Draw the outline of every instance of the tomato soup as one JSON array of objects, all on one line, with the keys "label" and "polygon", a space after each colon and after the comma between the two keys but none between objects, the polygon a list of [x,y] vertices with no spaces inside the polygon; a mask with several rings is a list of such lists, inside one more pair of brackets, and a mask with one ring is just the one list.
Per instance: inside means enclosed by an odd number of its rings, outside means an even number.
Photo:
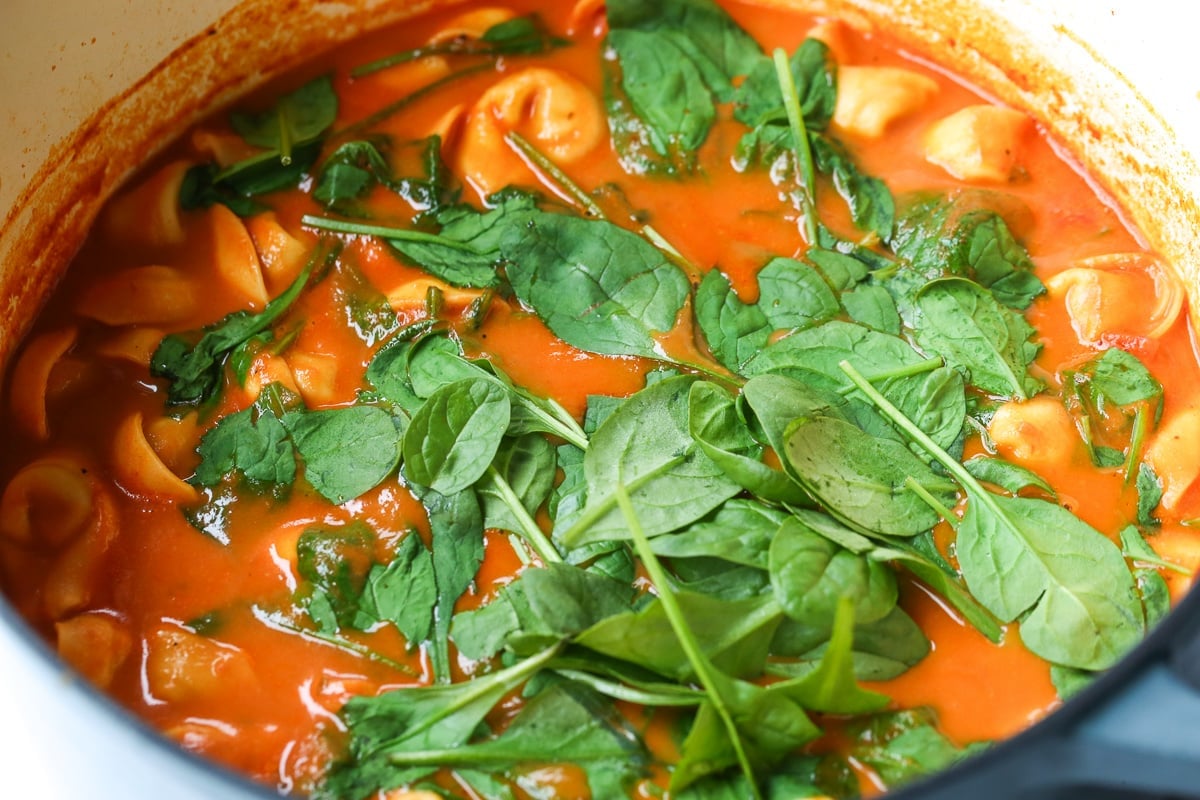
[{"label": "tomato soup", "polygon": [[340,48],[189,131],[109,203],[7,376],[0,459],[0,588],[72,667],[172,739],[285,794],[338,799],[848,797],[881,792],[950,765],[1038,720],[1129,650],[1189,587],[1198,562],[1200,380],[1179,279],[1034,120],[846,21],[710,0],[514,2],[440,10]]}]

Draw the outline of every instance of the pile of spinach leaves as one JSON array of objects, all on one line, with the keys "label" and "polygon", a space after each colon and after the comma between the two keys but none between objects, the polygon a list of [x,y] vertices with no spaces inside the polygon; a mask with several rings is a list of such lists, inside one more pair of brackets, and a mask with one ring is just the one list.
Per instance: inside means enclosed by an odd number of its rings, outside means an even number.
[{"label": "pile of spinach leaves", "polygon": [[[393,624],[412,648],[428,648],[435,682],[349,701],[343,713],[350,743],[317,796],[357,800],[397,786],[426,787],[441,768],[485,798],[512,798],[527,765],[560,759],[580,766],[595,797],[626,796],[653,758],[616,703],[634,703],[676,721],[679,758],[670,768],[669,790],[678,799],[855,796],[853,774],[842,756],[798,757],[798,750],[821,735],[819,715],[847,716],[847,753],[891,786],[946,766],[984,745],[960,748],[940,733],[929,709],[888,710],[889,700],[858,682],[893,679],[924,659],[931,644],[898,602],[897,568],[915,575],[993,642],[1018,633],[1028,648],[1051,663],[1064,694],[1118,659],[1164,611],[1165,590],[1153,557],[1140,532],[1153,525],[1156,479],[1140,459],[1141,442],[1161,409],[1161,388],[1131,354],[1111,350],[1070,377],[1069,406],[1099,462],[1137,477],[1141,511],[1118,545],[1056,503],[1044,478],[992,456],[961,461],[965,442],[997,405],[1042,392],[1034,330],[1022,313],[1044,289],[994,197],[957,194],[893,198],[883,181],[863,174],[827,130],[837,98],[836,63],[815,39],[774,61],[711,0],[610,0],[603,68],[612,143],[627,172],[688,178],[715,121],[728,113],[747,129],[732,156],[742,170],[765,169],[810,214],[813,170],[829,178],[867,239],[853,244],[815,221],[804,256],[771,258],[758,270],[756,300],[745,302],[717,267],[694,286],[677,255],[646,234],[512,188],[490,198],[484,210],[461,204],[435,138],[418,146],[422,176],[398,179],[399,149],[378,136],[344,142],[322,160],[304,159],[316,200],[339,217],[306,216],[313,229],[378,237],[402,258],[452,286],[504,295],[537,316],[564,342],[593,354],[644,359],[658,366],[632,397],[592,396],[582,425],[555,403],[513,383],[468,328],[431,314],[406,329],[384,324],[356,405],[316,411],[274,386],[252,406],[222,418],[203,438],[194,483],[220,499],[250,490],[279,494],[310,488],[334,505],[344,503],[397,476],[428,512],[429,534],[407,533],[390,559],[378,560],[377,534],[363,523],[307,530],[300,539],[300,585],[291,624],[349,648],[355,633]],[[198,335],[169,337],[155,356],[155,374],[170,380],[168,403],[209,403],[238,350],[273,329],[308,279],[308,273],[258,316],[237,315]],[[244,117],[237,128],[279,160],[289,141],[293,161],[331,125],[327,83],[318,82],[282,99],[276,116]],[[482,563],[485,530],[505,531],[527,567],[493,599],[476,610],[454,613]],[[188,191],[196,204],[246,196],[245,171],[194,177]],[[380,186],[408,200],[415,215],[402,223],[373,220],[367,196]],[[666,336],[686,317],[710,363],[670,351]],[[506,726],[492,730],[491,713],[516,692],[525,703]],[[513,47],[559,46],[528,25],[517,25]],[[943,523],[957,530],[954,561],[936,545],[932,530]],[[455,655],[475,663],[471,679],[451,682]],[[483,41],[463,50],[491,54],[499,45]]]}]

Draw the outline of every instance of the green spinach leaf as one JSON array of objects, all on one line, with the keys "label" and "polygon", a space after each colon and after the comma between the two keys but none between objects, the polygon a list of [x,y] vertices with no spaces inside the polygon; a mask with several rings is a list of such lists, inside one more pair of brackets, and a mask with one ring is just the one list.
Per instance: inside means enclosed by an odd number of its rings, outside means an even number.
[{"label": "green spinach leaf", "polygon": [[466,379],[449,384],[435,391],[415,414],[403,440],[403,452],[408,478],[445,495],[452,495],[473,485],[481,478],[493,460],[508,429],[511,413],[508,393],[493,381],[478,379]]},{"label": "green spinach leaf", "polygon": [[477,659],[489,657],[506,646],[520,654],[531,652],[575,635],[609,617],[629,611],[632,598],[632,588],[606,576],[564,564],[549,564],[544,567],[526,569],[517,579],[502,589],[496,599],[479,610],[457,614],[452,627],[453,638],[460,651],[469,657]]},{"label": "green spinach leaf", "polygon": [[976,743],[960,749],[947,739],[937,728],[936,717],[930,709],[921,709],[882,713],[851,724],[848,730],[852,737],[851,755],[874,770],[888,787],[895,787],[944,769],[986,748],[986,743]]},{"label": "green spinach leaf", "polygon": [[851,601],[851,617],[868,624],[882,619],[897,605],[898,589],[894,571],[888,566],[841,547],[810,529],[797,518],[789,518],[781,525],[771,542],[769,552],[769,569],[775,598],[788,617],[814,626],[821,621],[833,628],[838,605],[843,598]]},{"label": "green spinach leaf", "polygon": [[359,609],[353,626],[361,630],[368,630],[379,622],[391,622],[402,633],[411,649],[430,638],[433,622],[433,614],[437,601],[437,589],[431,553],[425,546],[417,532],[410,530],[397,548],[392,560],[385,565],[375,564],[369,571],[358,602]]},{"label": "green spinach leaf", "polygon": [[663,379],[629,398],[607,418],[592,437],[583,463],[587,482],[585,510],[561,539],[570,547],[595,541],[630,538],[628,527],[616,503],[616,487],[627,486],[637,514],[649,537],[671,532],[700,518],[742,490],[706,455],[689,430],[689,395],[696,378],[687,376]]},{"label": "green spinach leaf", "polygon": [[392,416],[380,408],[369,406],[352,407],[313,411],[294,411],[283,416],[282,423],[289,433],[305,465],[304,476],[313,488],[332,503],[339,505],[359,496],[378,485],[394,472],[399,462],[401,439],[404,433],[402,418]]},{"label": "green spinach leaf", "polygon": [[853,528],[889,536],[912,537],[931,529],[940,518],[913,484],[945,506],[953,505],[955,485],[935,473],[905,446],[893,441],[875,438],[851,424],[832,417],[798,418],[788,429],[784,456],[804,488],[833,515]]},{"label": "green spinach leaf", "polygon": [[905,266],[884,284],[905,307],[911,290],[940,277],[957,276],[969,278],[990,290],[997,301],[1010,308],[1023,310],[1046,289],[1033,272],[1033,263],[995,208],[1009,202],[1003,196],[984,192],[963,192],[950,196],[918,196],[905,199],[890,244]]},{"label": "green spinach leaf", "polygon": [[735,498],[725,503],[707,516],[674,535],[654,537],[650,542],[655,554],[672,558],[714,558],[763,570],[768,569],[768,551],[776,532],[787,517],[786,513],[752,499]]},{"label": "green spinach leaf", "polygon": [[976,283],[961,278],[946,278],[929,283],[917,295],[914,325],[917,342],[928,352],[942,356],[953,366],[963,371],[970,383],[994,397],[1025,399],[1041,390],[1043,384],[1028,372],[1041,347],[1030,340],[1036,332],[1020,314],[999,304],[993,296]]},{"label": "green spinach leaf", "polygon": [[691,290],[687,277],[666,255],[635,234],[606,221],[589,220],[541,212],[530,212],[505,240],[502,249],[508,263],[507,276],[518,298],[532,308],[554,333],[569,344],[597,354],[660,357],[655,335],[671,330]]},{"label": "green spinach leaf", "polygon": [[703,452],[733,481],[764,501],[807,505],[810,500],[803,489],[786,474],[762,462],[762,449],[737,413],[735,400],[722,387],[706,382],[697,382],[692,386],[689,398],[689,431]]},{"label": "green spinach leaf", "polygon": [[422,686],[391,691],[374,697],[358,696],[349,700],[341,713],[351,736],[348,759],[333,765],[319,795],[328,798],[360,797],[413,782],[433,771],[432,767],[401,764],[393,760],[394,754],[460,747],[475,735],[487,715],[504,698],[540,671],[556,655],[556,648],[552,648],[504,669],[458,684]]},{"label": "green spinach leaf", "polygon": [[205,329],[193,344],[190,336],[170,334],[161,341],[152,356],[150,367],[151,375],[169,380],[166,400],[167,406],[198,405],[211,399],[218,391],[225,363],[232,351],[267,329],[283,316],[304,290],[315,264],[328,257],[318,253],[313,256],[290,286],[256,314],[245,311],[234,312],[218,323]]},{"label": "green spinach leaf", "polygon": [[295,450],[285,428],[273,413],[256,404],[239,412],[226,416],[202,436],[198,450],[200,458],[194,477],[195,482],[202,486],[211,487],[219,485],[226,476],[232,474],[241,475],[251,486],[286,487],[293,485],[296,473]]}]

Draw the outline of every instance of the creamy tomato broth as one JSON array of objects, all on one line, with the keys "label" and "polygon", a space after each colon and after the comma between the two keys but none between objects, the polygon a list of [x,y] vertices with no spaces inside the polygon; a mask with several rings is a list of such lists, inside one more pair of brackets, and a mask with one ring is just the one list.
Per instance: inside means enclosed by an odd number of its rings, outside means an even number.
[{"label": "creamy tomato broth", "polygon": [[181,744],[287,793],[334,797],[848,797],[879,791],[944,767],[1036,721],[1130,648],[1188,587],[1196,564],[1197,370],[1178,281],[1034,121],[851,25],[742,4],[585,2],[456,7],[354,43],[191,131],[110,203],[10,371],[0,463],[0,564],[6,596],[80,673]]}]

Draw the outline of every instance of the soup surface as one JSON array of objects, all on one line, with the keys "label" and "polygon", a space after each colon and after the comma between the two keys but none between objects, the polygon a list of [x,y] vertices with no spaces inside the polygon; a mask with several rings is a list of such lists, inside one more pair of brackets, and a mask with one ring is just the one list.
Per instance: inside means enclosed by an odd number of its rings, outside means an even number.
[{"label": "soup surface", "polygon": [[1178,280],[1034,121],[891,46],[884,36],[833,20],[708,0],[513,3],[443,10],[352,44],[194,129],[110,203],[8,375],[0,470],[0,579],[8,597],[78,671],[178,742],[286,793],[333,798],[850,797],[877,792],[945,767],[1040,718],[1133,646],[1189,585],[1197,562],[1200,380]]}]

